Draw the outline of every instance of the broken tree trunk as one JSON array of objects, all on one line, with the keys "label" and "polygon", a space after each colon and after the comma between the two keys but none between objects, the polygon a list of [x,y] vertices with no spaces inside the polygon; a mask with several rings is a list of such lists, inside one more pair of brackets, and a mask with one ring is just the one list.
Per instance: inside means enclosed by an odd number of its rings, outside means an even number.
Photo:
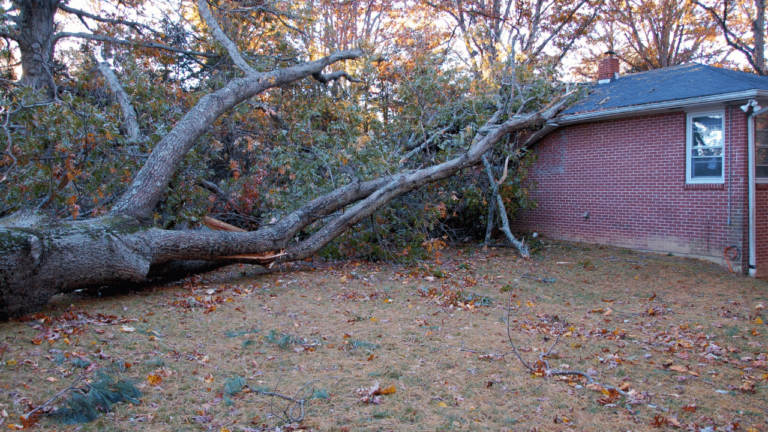
[{"label": "broken tree trunk", "polygon": [[[116,284],[139,283],[173,263],[190,260],[197,261],[241,262],[266,264],[275,261],[295,261],[310,257],[356,223],[369,216],[397,197],[425,185],[448,177],[482,162],[482,156],[509,132],[545,122],[565,106],[564,100],[547,109],[503,123],[456,158],[435,166],[363,182],[353,182],[313,200],[276,223],[251,232],[223,231],[173,231],[158,229],[131,215],[111,214],[100,218],[77,221],[60,221],[32,211],[24,211],[0,220],[0,318],[5,319],[38,310],[55,294],[71,292],[77,289]],[[291,243],[300,231],[319,219],[336,214],[330,221],[308,238],[298,243]]]}]

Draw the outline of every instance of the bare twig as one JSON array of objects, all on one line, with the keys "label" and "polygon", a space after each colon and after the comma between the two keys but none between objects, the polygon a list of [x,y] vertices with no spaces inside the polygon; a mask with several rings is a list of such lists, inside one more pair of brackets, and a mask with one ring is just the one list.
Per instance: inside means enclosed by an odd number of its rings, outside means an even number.
[{"label": "bare twig", "polygon": [[[507,310],[506,320],[508,340],[512,348],[511,352],[499,355],[503,358],[508,355],[514,354],[525,368],[531,372],[541,374],[543,365],[543,377],[562,376],[577,376],[582,378],[586,381],[588,385],[593,385],[606,390],[613,391],[622,396],[627,397],[628,393],[616,387],[595,381],[590,375],[582,371],[576,370],[567,370],[551,369],[547,357],[552,354],[555,347],[559,344],[563,329],[565,325],[565,320],[561,320],[559,328],[554,342],[546,352],[542,352],[539,356],[539,360],[536,364],[540,368],[534,368],[522,357],[517,348],[512,337],[511,328],[511,321],[512,299],[515,292],[511,290]],[[657,405],[657,407],[663,411],[668,411],[668,409]],[[650,404],[650,401],[645,401],[646,404]]]},{"label": "bare twig", "polygon": [[54,402],[58,398],[64,394],[75,389],[77,385],[84,381],[86,377],[86,374],[79,374],[70,386],[62,390],[46,402],[27,413],[23,414],[22,417],[26,420],[30,418],[34,413],[44,408]]},{"label": "bare twig", "polygon": [[[299,423],[303,421],[305,414],[304,405],[314,393],[314,388],[309,388],[309,386],[318,380],[313,380],[308,382],[298,389],[296,393],[292,396],[281,394],[276,391],[279,386],[281,376],[278,380],[273,391],[265,391],[253,388],[246,384],[246,387],[252,392],[272,397],[270,404],[270,413],[274,416],[287,423]],[[276,397],[290,401],[282,411],[282,415],[275,413],[274,408],[274,398]],[[293,412],[297,404],[300,410],[299,416],[294,416]]]}]

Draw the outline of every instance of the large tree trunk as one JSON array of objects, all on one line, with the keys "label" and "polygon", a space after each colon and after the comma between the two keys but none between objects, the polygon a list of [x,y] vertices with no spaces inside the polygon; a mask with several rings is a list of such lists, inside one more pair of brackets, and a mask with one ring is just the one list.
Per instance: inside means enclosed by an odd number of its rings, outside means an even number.
[{"label": "large tree trunk", "polygon": [[51,93],[54,87],[53,68],[54,43],[53,38],[55,30],[54,19],[60,0],[15,0],[15,5],[19,8],[18,35],[14,38],[18,43],[21,56],[22,74],[20,84],[37,89],[46,89]]}]

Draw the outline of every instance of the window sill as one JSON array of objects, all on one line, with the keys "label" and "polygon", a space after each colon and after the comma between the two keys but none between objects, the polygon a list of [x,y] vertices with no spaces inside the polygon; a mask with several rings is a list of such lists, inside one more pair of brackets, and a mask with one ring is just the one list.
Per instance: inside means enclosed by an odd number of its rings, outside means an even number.
[{"label": "window sill", "polygon": [[684,190],[724,190],[725,186],[724,183],[693,183],[689,184],[684,184]]}]

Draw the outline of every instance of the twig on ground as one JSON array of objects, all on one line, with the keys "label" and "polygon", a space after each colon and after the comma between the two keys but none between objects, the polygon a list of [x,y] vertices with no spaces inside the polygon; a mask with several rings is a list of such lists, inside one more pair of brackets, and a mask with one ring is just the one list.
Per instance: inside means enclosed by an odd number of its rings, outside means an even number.
[{"label": "twig on ground", "polygon": [[[556,336],[556,340],[548,350],[539,355],[539,361],[535,364],[540,368],[535,368],[525,361],[515,345],[511,332],[511,320],[512,302],[514,291],[510,289],[510,295],[507,308],[506,324],[508,340],[512,348],[512,351],[501,355],[502,358],[513,353],[525,368],[534,373],[543,374],[544,378],[555,376],[578,376],[584,379],[588,385],[593,385],[609,391],[614,391],[618,394],[625,397],[631,396],[628,393],[616,387],[601,383],[595,380],[587,373],[577,370],[562,370],[550,368],[549,362],[546,358],[551,354],[553,350],[558,344],[565,324],[565,320],[561,320],[561,324]],[[661,410],[666,412],[668,409],[657,405],[653,405]],[[650,406],[650,400],[642,402]]]},{"label": "twig on ground", "polygon": [[46,407],[52,403],[58,398],[66,393],[75,389],[80,383],[85,382],[86,374],[79,374],[75,379],[70,386],[64,389],[59,392],[46,402],[27,413],[23,414],[22,417],[26,420],[30,418],[36,412],[41,410]]},{"label": "twig on ground", "polygon": [[[289,424],[294,423],[301,423],[304,419],[305,413],[304,406],[307,401],[314,393],[314,388],[307,388],[317,380],[310,381],[305,384],[292,396],[281,394],[276,391],[280,382],[281,376],[275,386],[274,391],[265,391],[253,388],[246,384],[246,388],[253,392],[267,396],[271,396],[270,407],[270,414],[284,422]],[[274,412],[274,398],[276,397],[289,401],[285,408],[281,410],[282,414]],[[293,412],[297,404],[300,409],[300,416],[294,416]]]}]

